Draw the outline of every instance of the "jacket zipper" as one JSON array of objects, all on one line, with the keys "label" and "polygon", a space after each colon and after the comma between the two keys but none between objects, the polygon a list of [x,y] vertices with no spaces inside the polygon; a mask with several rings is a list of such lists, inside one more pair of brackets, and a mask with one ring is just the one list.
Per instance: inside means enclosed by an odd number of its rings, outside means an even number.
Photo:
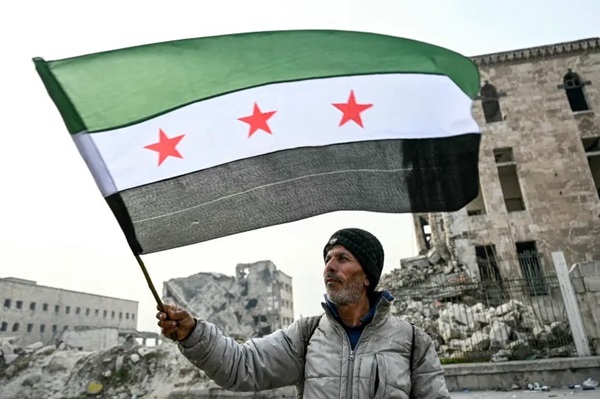
[{"label": "jacket zipper", "polygon": [[377,309],[371,323],[365,327],[358,340],[354,350],[351,349],[351,343],[348,336],[346,332],[340,324],[336,319],[330,316],[330,320],[342,334],[344,336],[350,350],[350,357],[348,367],[348,373],[347,396],[346,394],[347,399],[351,399],[352,397],[353,389],[352,385],[353,381],[353,372],[355,356],[355,352],[366,333],[368,329],[372,326],[374,321],[377,314]]},{"label": "jacket zipper", "polygon": [[355,358],[354,354],[354,350],[351,350],[350,355],[350,359],[348,368],[348,372],[347,399],[351,399],[352,397],[352,390],[353,378],[354,358]]}]

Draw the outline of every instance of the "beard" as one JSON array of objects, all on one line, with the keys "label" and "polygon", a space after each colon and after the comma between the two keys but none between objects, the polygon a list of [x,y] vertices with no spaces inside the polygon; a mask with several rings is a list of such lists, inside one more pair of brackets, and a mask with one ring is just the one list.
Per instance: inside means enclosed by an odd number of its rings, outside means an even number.
[{"label": "beard", "polygon": [[[348,281],[348,283],[340,288],[333,288],[333,289],[326,285],[326,289],[327,295],[329,300],[336,305],[340,306],[344,306],[356,303],[358,303],[362,295],[363,284],[360,279],[355,279]],[[335,276],[328,276],[334,278],[335,280]]]}]

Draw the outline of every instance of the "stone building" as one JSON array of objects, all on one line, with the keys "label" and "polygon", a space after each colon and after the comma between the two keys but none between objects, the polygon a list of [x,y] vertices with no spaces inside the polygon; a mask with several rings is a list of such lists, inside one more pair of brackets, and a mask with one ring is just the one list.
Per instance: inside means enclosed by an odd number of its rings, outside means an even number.
[{"label": "stone building", "polygon": [[569,264],[600,258],[600,38],[582,40],[472,57],[480,69],[482,84],[480,95],[474,103],[473,113],[482,130],[480,157],[480,194],[472,203],[457,212],[438,214],[417,214],[414,218],[418,246],[422,254],[434,246],[458,264],[467,265],[481,280],[510,279],[524,279],[535,281],[543,275],[554,273],[550,252],[562,250]]},{"label": "stone building", "polygon": [[71,332],[78,329],[105,328],[111,328],[120,331],[135,331],[137,327],[138,302],[39,285],[34,281],[9,277],[0,279],[0,299],[2,303],[0,310],[0,337],[5,336],[18,337],[23,345],[39,342],[46,344],[61,340],[67,331]]},{"label": "stone building", "polygon": [[190,311],[194,316],[207,319],[214,323],[226,334],[243,340],[255,336],[263,335],[288,326],[294,321],[292,278],[281,271],[270,261],[261,261],[253,263],[237,264],[235,277],[214,273],[199,273],[188,277],[171,279],[163,283],[163,301],[176,304]]}]

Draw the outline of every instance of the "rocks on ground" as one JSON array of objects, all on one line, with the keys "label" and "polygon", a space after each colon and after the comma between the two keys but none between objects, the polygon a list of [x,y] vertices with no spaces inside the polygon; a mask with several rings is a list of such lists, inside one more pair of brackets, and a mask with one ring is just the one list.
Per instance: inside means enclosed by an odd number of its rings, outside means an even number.
[{"label": "rocks on ground", "polygon": [[148,347],[137,345],[120,345],[102,351],[88,352],[54,345],[44,346],[40,344],[22,348],[15,343],[4,340],[2,344],[2,355],[0,361],[0,399],[56,399],[89,397],[127,399],[144,397],[162,399],[168,398],[171,391],[188,387],[193,389],[214,387],[214,385],[204,374],[185,359],[174,344],[166,343],[153,347]]},{"label": "rocks on ground", "polygon": [[401,267],[382,277],[379,287],[389,290],[396,298],[391,311],[404,319],[422,328],[433,338],[439,355],[443,360],[460,362],[468,360],[493,361],[521,360],[535,358],[560,357],[572,356],[576,353],[568,323],[561,321],[550,322],[542,320],[532,306],[514,299],[489,301],[491,292],[481,293],[483,287],[470,272],[468,267],[444,259],[440,254],[445,252],[434,248],[424,255],[401,260]]}]

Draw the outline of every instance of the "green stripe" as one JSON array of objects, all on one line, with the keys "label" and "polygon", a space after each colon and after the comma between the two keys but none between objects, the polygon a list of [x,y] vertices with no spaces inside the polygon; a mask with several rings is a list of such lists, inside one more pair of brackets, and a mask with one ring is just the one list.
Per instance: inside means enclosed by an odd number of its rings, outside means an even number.
[{"label": "green stripe", "polygon": [[185,105],[220,95],[266,84],[327,77],[382,73],[417,73],[446,75],[471,98],[475,98],[480,86],[478,68],[469,58],[443,48],[403,38],[357,32],[312,30],[308,31],[284,31],[249,33],[174,41],[147,45],[46,62],[36,58],[37,69],[48,91],[58,107],[70,133],[75,134],[84,129],[90,132],[103,131],[134,124]]}]

